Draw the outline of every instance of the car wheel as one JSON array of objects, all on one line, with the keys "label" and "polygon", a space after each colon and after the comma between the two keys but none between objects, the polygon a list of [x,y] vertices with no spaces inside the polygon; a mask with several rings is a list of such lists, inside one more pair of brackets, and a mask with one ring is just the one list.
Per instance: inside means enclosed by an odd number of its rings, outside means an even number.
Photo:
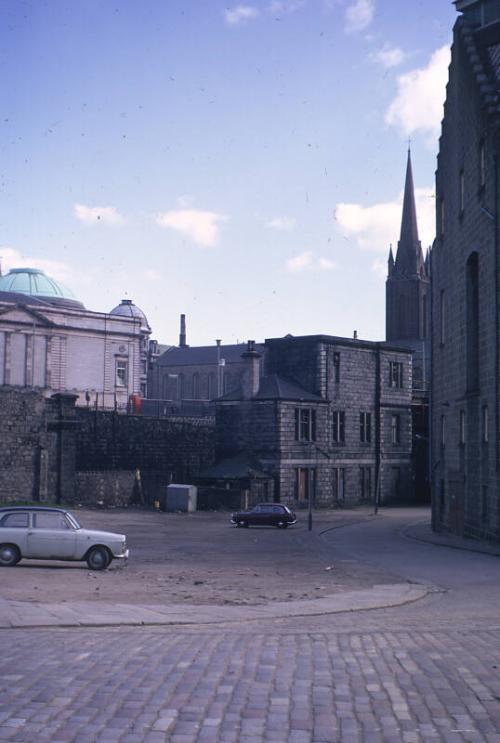
[{"label": "car wheel", "polygon": [[281,521],[280,520],[277,524],[277,527],[282,529],[286,529],[288,526],[287,522]]},{"label": "car wheel", "polygon": [[89,552],[86,559],[88,567],[92,570],[103,570],[107,568],[111,561],[109,554],[106,548],[102,547],[93,547]]},{"label": "car wheel", "polygon": [[0,566],[7,567],[12,567],[16,565],[20,560],[21,556],[19,549],[14,545],[8,544],[0,545]]},{"label": "car wheel", "polygon": [[238,521],[237,526],[240,527],[248,528],[249,525],[247,521],[242,519]]}]

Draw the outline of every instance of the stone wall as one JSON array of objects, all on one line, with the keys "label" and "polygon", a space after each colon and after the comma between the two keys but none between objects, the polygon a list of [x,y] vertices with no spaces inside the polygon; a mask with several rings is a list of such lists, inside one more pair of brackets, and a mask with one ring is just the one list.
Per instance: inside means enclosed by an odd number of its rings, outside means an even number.
[{"label": "stone wall", "polygon": [[73,484],[74,466],[74,395],[58,394],[47,400],[39,391],[25,388],[0,386],[0,502],[31,501],[53,501],[70,495]]},{"label": "stone wall", "polygon": [[[0,502],[31,501],[116,505],[127,505],[134,501],[150,503],[156,499],[162,488],[172,482],[188,483],[214,461],[215,436],[213,419],[162,418],[157,419],[75,408],[76,395],[57,394],[47,399],[38,391],[15,387],[0,387]],[[137,483],[136,469],[141,474],[140,487]]]}]

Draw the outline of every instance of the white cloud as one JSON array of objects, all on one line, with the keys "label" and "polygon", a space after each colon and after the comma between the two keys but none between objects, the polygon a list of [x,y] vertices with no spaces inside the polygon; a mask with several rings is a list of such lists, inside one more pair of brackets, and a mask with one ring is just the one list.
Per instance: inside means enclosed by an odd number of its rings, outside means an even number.
[{"label": "white cloud", "polygon": [[103,206],[91,207],[77,203],[74,206],[74,215],[81,221],[87,224],[96,224],[100,223],[114,226],[122,224],[124,222],[124,218],[118,212],[115,207],[107,206]]},{"label": "white cloud", "polygon": [[323,258],[323,257],[319,259],[318,263],[318,267],[322,270],[333,270],[337,268],[337,266],[336,262],[331,260],[332,259]]},{"label": "white cloud", "polygon": [[307,268],[311,267],[313,260],[313,255],[311,251],[306,251],[286,261],[286,267],[288,271],[293,273],[302,271]]},{"label": "white cloud", "polygon": [[345,29],[347,33],[359,32],[367,28],[371,23],[373,19],[375,7],[374,0],[355,0],[346,8],[345,15]]},{"label": "white cloud", "polygon": [[13,268],[36,268],[43,271],[53,278],[65,282],[72,279],[73,275],[72,268],[63,262],[30,257],[13,248],[5,246],[0,246],[0,262],[2,273],[6,273]]},{"label": "white cloud", "polygon": [[407,135],[418,131],[430,134],[435,139],[439,134],[440,124],[443,114],[443,105],[448,77],[448,68],[450,61],[450,50],[448,46],[444,46],[434,52],[426,66],[411,71],[398,77],[398,93],[385,114],[385,120],[387,124],[399,127],[402,132]]},{"label": "white cloud", "polygon": [[335,262],[329,259],[321,257],[317,260],[312,251],[304,251],[304,252],[286,261],[286,267],[288,272],[297,273],[306,270],[332,270],[337,267]]},{"label": "white cloud", "polygon": [[283,216],[281,217],[275,217],[268,222],[266,226],[273,229],[280,231],[291,231],[295,227],[296,221],[295,219],[287,216]]},{"label": "white cloud", "polygon": [[243,5],[239,5],[233,8],[227,8],[225,11],[225,20],[228,25],[236,25],[247,22],[256,18],[259,16],[259,10],[253,6]]},{"label": "white cloud", "polygon": [[372,272],[376,274],[379,278],[383,278],[383,279],[387,278],[387,274],[388,270],[387,261],[380,258],[376,258],[372,263],[371,268]]},{"label": "white cloud", "polygon": [[386,69],[389,69],[400,65],[404,60],[406,56],[404,52],[398,47],[393,47],[386,43],[380,50],[372,55],[372,58]]},{"label": "white cloud", "polygon": [[193,209],[180,209],[178,210],[173,210],[160,214],[156,217],[156,221],[159,226],[173,229],[190,238],[197,244],[207,247],[212,247],[217,243],[219,236],[219,223],[227,221],[227,217],[223,215],[212,212]]},{"label": "white cloud", "polygon": [[[366,207],[355,203],[340,203],[336,205],[335,218],[344,236],[354,238],[361,248],[377,252],[387,253],[390,243],[396,246],[399,238],[402,212],[403,191],[398,198],[390,202],[381,203]],[[415,193],[416,206],[420,238],[424,249],[433,242],[435,234],[435,207],[434,190],[430,188],[416,188]]]}]

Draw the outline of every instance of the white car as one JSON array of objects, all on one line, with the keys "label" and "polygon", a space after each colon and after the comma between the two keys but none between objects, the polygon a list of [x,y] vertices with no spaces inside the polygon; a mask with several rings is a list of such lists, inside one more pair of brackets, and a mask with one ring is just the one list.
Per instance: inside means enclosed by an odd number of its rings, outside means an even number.
[{"label": "white car", "polygon": [[69,512],[63,509],[38,506],[16,507],[0,507],[0,567],[13,567],[23,558],[30,559],[53,560],[86,561],[91,570],[102,570],[107,568],[113,559],[127,559],[129,555],[125,535],[82,528],[75,517]]}]

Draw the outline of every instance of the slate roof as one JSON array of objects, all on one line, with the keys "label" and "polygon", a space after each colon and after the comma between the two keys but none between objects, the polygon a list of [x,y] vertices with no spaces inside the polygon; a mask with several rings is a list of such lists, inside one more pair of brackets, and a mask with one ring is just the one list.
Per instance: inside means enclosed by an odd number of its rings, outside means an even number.
[{"label": "slate roof", "polygon": [[[158,365],[162,366],[187,365],[217,365],[218,351],[216,344],[210,346],[203,346],[183,347],[173,346],[166,350],[158,359]],[[247,343],[230,345],[220,345],[220,357],[227,363],[242,362],[241,356],[247,349]],[[256,344],[255,349],[261,353],[265,350],[263,345]]]},{"label": "slate roof", "polygon": [[[251,399],[256,400],[285,400],[301,402],[326,402],[323,398],[308,391],[296,383],[289,380],[276,374],[272,374],[261,378],[258,393]],[[220,397],[219,400],[226,401],[242,401],[242,392],[240,387]]]}]

